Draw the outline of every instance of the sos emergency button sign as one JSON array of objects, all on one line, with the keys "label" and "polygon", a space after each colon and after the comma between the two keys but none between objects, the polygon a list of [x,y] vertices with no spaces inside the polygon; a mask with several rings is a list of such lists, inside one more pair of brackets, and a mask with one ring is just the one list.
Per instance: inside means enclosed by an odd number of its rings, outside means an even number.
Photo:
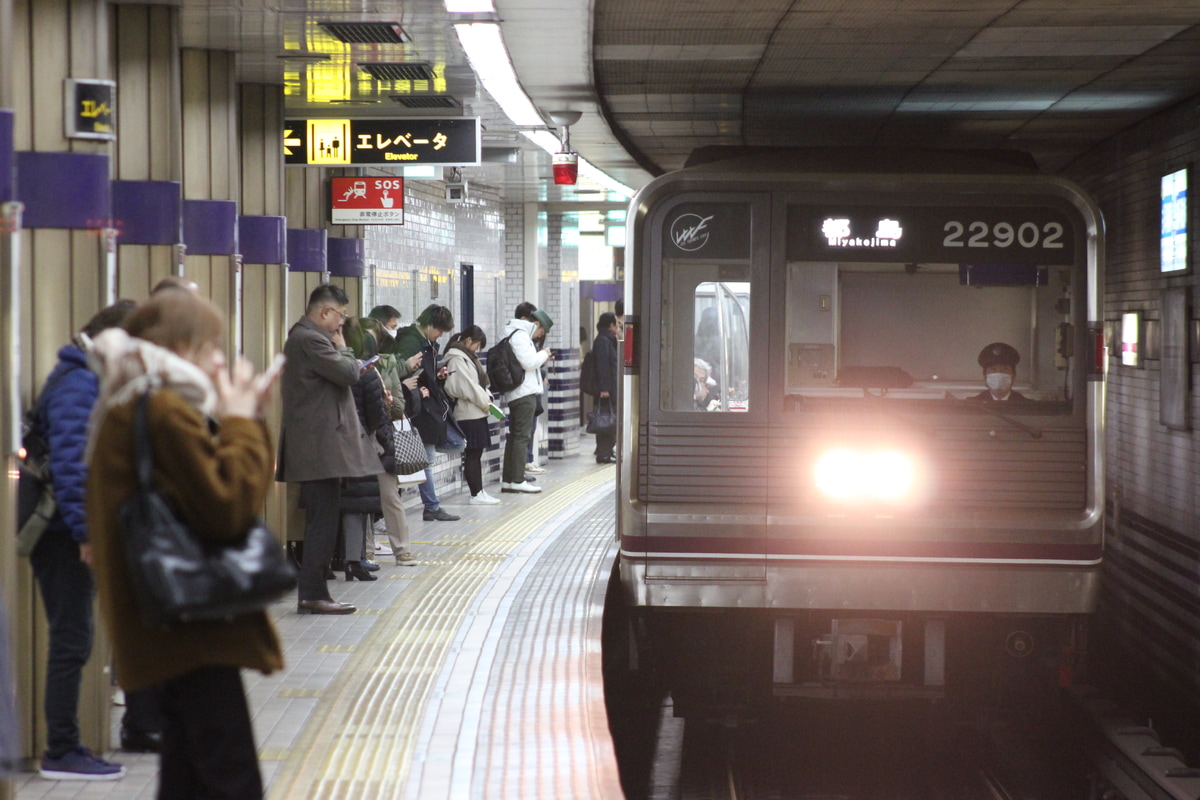
[{"label": "sos emergency button sign", "polygon": [[402,225],[404,216],[404,178],[394,177],[332,177],[331,181],[330,220],[332,224],[359,225],[381,224],[388,225]]}]

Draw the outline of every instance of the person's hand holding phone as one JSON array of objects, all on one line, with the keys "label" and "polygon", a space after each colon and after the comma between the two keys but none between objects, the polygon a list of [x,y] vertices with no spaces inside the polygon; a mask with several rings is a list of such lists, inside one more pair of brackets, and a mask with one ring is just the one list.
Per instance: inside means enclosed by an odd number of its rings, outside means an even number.
[{"label": "person's hand holding phone", "polygon": [[380,356],[376,355],[359,363],[359,368],[360,374],[364,373],[375,366],[380,360]]}]

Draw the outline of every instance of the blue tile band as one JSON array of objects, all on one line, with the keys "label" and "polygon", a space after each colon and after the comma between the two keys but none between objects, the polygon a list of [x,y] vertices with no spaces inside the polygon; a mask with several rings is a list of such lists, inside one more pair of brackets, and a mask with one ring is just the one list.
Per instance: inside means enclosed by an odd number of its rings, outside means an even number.
[{"label": "blue tile band", "polygon": [[112,192],[109,177],[109,159],[107,155],[63,152],[16,152],[17,199],[24,204],[23,228],[56,228],[93,230],[110,227],[112,214],[111,200]]},{"label": "blue tile band", "polygon": [[303,272],[324,272],[327,268],[327,251],[326,247],[327,231],[323,229],[318,230],[310,229],[287,229],[287,260],[290,271]]},{"label": "blue tile band", "polygon": [[127,245],[173,245],[182,242],[182,203],[180,183],[167,181],[119,181],[112,181],[112,205],[114,226],[117,230],[118,244]]},{"label": "blue tile band", "polygon": [[347,277],[363,277],[365,270],[365,240],[361,238],[351,238],[329,237],[327,241],[328,269],[332,276]]},{"label": "blue tile band", "polygon": [[287,261],[287,240],[286,217],[280,216],[241,216],[238,223],[239,229],[239,242],[244,264],[281,264]]},{"label": "blue tile band", "polygon": [[183,233],[188,255],[232,255],[238,252],[237,202],[233,201],[205,200],[183,200]]}]

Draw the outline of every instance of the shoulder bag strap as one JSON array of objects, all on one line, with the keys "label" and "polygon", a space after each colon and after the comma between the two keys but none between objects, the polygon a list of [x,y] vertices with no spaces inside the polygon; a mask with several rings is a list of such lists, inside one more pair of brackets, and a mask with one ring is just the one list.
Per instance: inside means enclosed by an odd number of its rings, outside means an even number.
[{"label": "shoulder bag strap", "polygon": [[148,390],[140,396],[135,405],[133,420],[133,453],[140,491],[150,491],[153,487],[153,459],[152,450],[149,439],[147,406],[150,394]]}]

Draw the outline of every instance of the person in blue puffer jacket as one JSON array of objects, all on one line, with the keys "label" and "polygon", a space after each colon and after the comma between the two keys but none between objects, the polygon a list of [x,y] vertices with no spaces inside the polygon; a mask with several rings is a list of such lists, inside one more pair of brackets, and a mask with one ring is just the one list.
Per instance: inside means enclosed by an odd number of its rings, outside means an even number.
[{"label": "person in blue puffer jacket", "polygon": [[94,587],[84,501],[87,468],[84,459],[89,419],[100,388],[97,375],[89,368],[87,352],[92,338],[108,328],[117,327],[136,305],[131,301],[123,300],[98,312],[68,346],[59,349],[58,363],[45,382],[38,404],[36,428],[49,445],[49,468],[58,509],[30,554],[30,563],[39,585],[49,625],[49,636],[44,705],[47,728],[47,748],[41,760],[40,776],[53,780],[113,780],[122,777],[125,768],[95,755],[81,744],[77,712],[83,667],[90,656],[93,638],[93,605]]}]

